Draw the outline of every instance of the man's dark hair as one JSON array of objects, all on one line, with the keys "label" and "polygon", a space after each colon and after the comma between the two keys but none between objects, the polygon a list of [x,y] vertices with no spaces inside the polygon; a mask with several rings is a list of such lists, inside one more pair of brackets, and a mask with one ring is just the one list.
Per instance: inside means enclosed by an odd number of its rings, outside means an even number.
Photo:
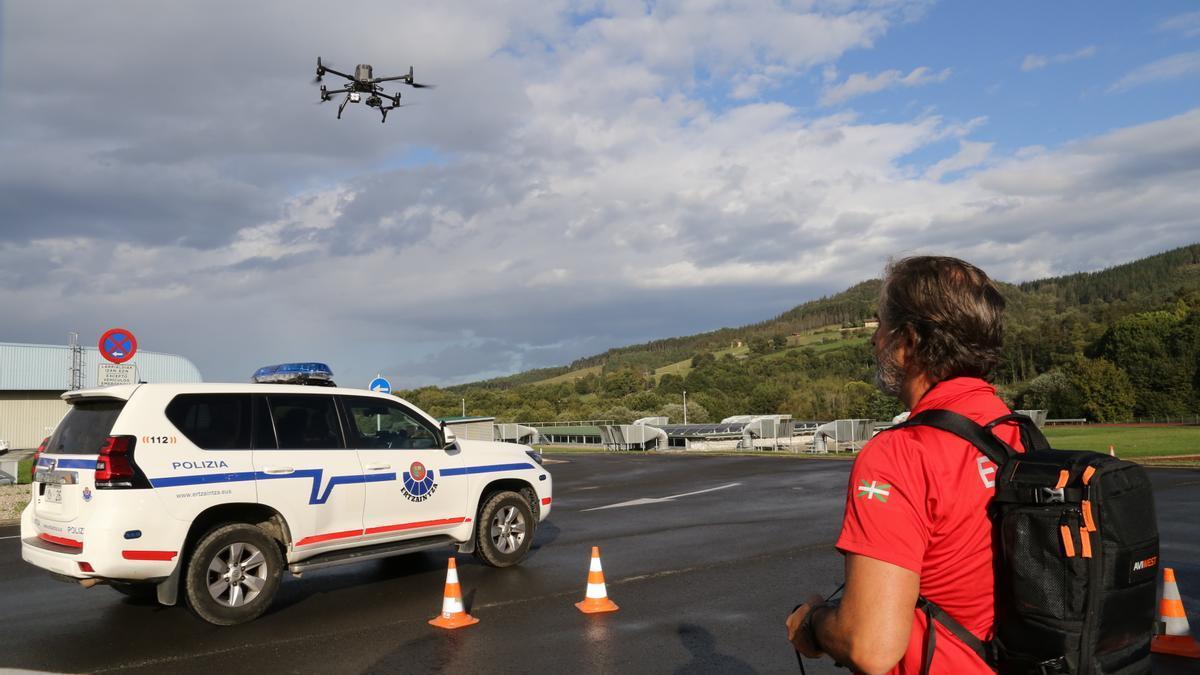
[{"label": "man's dark hair", "polygon": [[1003,332],[1002,316],[1006,302],[995,285],[982,270],[962,260],[941,256],[917,256],[894,261],[886,269],[879,302],[879,316],[888,332],[886,338],[889,342],[898,338],[911,340],[914,364],[936,382],[959,376],[986,378],[1001,359]]}]

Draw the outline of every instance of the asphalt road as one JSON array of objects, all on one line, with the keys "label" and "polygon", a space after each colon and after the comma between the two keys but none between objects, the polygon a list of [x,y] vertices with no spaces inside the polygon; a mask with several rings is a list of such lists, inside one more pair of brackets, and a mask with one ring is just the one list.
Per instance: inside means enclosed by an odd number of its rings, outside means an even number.
[{"label": "asphalt road", "polygon": [[[87,590],[54,580],[21,561],[16,528],[0,528],[0,666],[71,672],[359,672],[790,673],[799,670],[784,637],[783,618],[807,590],[833,591],[841,580],[841,557],[833,550],[849,463],[791,458],[563,455],[550,468],[556,479],[555,509],[538,531],[534,550],[522,565],[502,571],[483,567],[468,556],[457,557],[467,608],[481,623],[459,631],[442,631],[426,624],[440,609],[447,556],[427,553],[286,578],[274,607],[258,621],[239,627],[215,628],[193,617],[186,609],[139,604],[103,586]],[[1176,567],[1193,626],[1200,628],[1200,546],[1194,519],[1200,511],[1200,470],[1152,470],[1157,492],[1164,564]],[[590,546],[600,545],[610,597],[622,608],[611,615],[582,615],[572,605],[584,595]],[[1195,672],[1187,662],[1156,662],[1156,672]],[[598,507],[675,495],[676,499],[594,510]],[[838,672],[825,661],[808,663],[809,673]]]}]

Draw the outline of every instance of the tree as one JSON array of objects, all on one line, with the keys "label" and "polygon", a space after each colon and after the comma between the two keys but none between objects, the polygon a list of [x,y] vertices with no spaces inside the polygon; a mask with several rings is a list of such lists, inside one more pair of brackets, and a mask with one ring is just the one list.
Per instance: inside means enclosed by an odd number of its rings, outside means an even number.
[{"label": "tree", "polygon": [[640,391],[644,388],[644,382],[641,376],[631,369],[622,369],[605,375],[602,382],[602,393],[606,396],[612,398],[619,398]]},{"label": "tree", "polygon": [[790,393],[789,389],[781,383],[766,381],[756,385],[749,395],[747,414],[773,414],[777,412],[787,399]]},{"label": "tree", "polygon": [[1019,404],[1024,409],[1045,409],[1049,418],[1075,418],[1083,414],[1081,395],[1072,380],[1062,370],[1053,370],[1032,379],[1019,396]]},{"label": "tree", "polygon": [[773,347],[771,340],[765,336],[757,335],[749,338],[749,348],[751,353],[757,355],[763,355],[771,352]]},{"label": "tree", "polygon": [[[667,417],[671,424],[682,424],[684,421],[684,413],[682,403],[669,403],[660,407],[656,412],[657,415]],[[690,423],[706,423],[711,421],[708,410],[701,404],[689,400],[687,412],[687,421]]]},{"label": "tree", "polygon": [[678,375],[667,373],[660,377],[656,388],[659,394],[666,396],[671,396],[680,395],[684,389],[684,379]]},{"label": "tree", "polygon": [[1180,317],[1171,312],[1157,311],[1130,315],[1112,324],[1095,346],[1092,352],[1125,371],[1132,385],[1136,400],[1134,413],[1140,416],[1160,416],[1183,415],[1189,412],[1187,404],[1192,395],[1191,373],[1187,371],[1182,354],[1175,352],[1173,336],[1181,324]]},{"label": "tree", "polygon": [[1078,390],[1081,400],[1081,408],[1086,416],[1098,422],[1111,422],[1129,420],[1132,416],[1136,401],[1133,387],[1126,372],[1104,359],[1089,359],[1081,356],[1075,361],[1072,371],[1069,375],[1072,385]]}]

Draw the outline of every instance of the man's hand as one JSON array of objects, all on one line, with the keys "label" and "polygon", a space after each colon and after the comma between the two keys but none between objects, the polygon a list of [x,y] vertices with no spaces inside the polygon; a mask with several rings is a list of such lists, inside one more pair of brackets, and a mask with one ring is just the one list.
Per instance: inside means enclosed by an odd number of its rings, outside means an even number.
[{"label": "man's hand", "polygon": [[810,642],[810,631],[801,631],[800,627],[805,618],[814,606],[824,601],[820,595],[810,595],[803,604],[798,608],[787,618],[786,623],[788,638],[796,650],[806,657],[815,658],[823,654]]}]

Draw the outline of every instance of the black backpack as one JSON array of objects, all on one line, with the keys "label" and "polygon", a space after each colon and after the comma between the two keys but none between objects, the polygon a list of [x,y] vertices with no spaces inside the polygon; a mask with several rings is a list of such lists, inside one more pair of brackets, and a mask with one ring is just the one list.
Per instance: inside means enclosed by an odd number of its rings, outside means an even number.
[{"label": "black backpack", "polygon": [[[934,604],[921,597],[917,606],[930,618],[922,672],[930,671],[936,639],[932,621],[939,622],[1000,673],[1080,674],[1141,673],[1150,672],[1150,645],[1154,628],[1159,542],[1151,484],[1142,466],[1100,453],[1054,450],[1030,418],[1012,413],[983,426],[949,410],[927,410],[892,428],[923,425],[949,432],[967,441],[996,464],[995,495],[989,506],[995,550],[995,638],[985,644]],[[1017,452],[991,433],[997,424],[1018,422],[1025,453]]]}]

